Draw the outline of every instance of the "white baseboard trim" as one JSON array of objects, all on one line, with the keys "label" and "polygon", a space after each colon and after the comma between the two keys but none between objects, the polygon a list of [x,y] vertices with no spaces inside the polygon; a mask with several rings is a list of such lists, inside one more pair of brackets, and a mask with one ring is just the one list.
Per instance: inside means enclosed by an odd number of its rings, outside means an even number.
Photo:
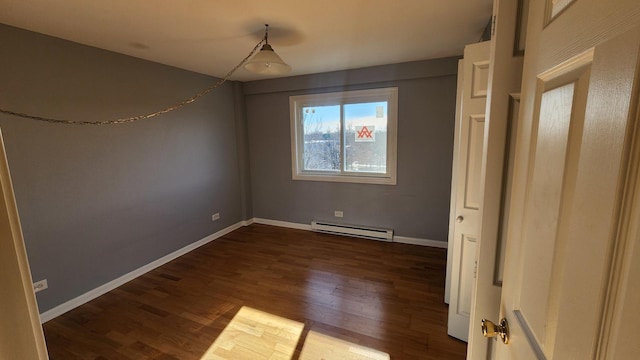
[{"label": "white baseboard trim", "polygon": [[[393,242],[416,245],[440,248],[447,248],[447,242],[440,241],[427,239],[417,238],[398,236],[393,236]],[[311,231],[311,224],[304,224],[273,220],[261,218],[251,218],[252,223],[262,224],[296,229],[305,230]]]},{"label": "white baseboard trim", "polygon": [[40,322],[44,323],[57,317],[106,293],[134,279],[171,261],[193,250],[225,235],[243,226],[247,226],[253,223],[253,219],[246,221],[242,221],[228,227],[173,252],[154,261],[100,286],[53,308],[40,314]]},{"label": "white baseboard trim", "polygon": [[311,224],[304,224],[274,220],[267,219],[261,218],[252,218],[253,222],[259,224],[269,225],[288,228],[311,231]]},{"label": "white baseboard trim", "polygon": [[[252,218],[252,219],[241,221],[171,253],[96,288],[40,314],[40,322],[44,323],[78,307],[122,285],[183,255],[225,235],[241,227],[250,225],[254,223],[303,230],[311,231],[311,225],[259,218]],[[394,242],[441,248],[447,248],[447,242],[416,238],[398,236],[394,236]]]},{"label": "white baseboard trim", "polygon": [[424,246],[447,249],[447,242],[427,239],[417,238],[398,236],[394,236],[393,242],[408,244]]}]

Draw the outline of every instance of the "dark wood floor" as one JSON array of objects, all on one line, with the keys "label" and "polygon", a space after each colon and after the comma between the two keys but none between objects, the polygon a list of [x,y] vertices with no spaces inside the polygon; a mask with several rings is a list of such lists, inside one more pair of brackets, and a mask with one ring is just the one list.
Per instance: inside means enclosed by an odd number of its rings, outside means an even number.
[{"label": "dark wood floor", "polygon": [[51,359],[163,359],[198,360],[243,305],[304,323],[305,327],[294,358],[298,357],[307,332],[312,330],[389,353],[392,359],[465,359],[466,344],[446,335],[447,306],[443,302],[446,250],[418,246],[342,237],[254,224],[240,229],[183,256],[45,324],[44,331]]}]

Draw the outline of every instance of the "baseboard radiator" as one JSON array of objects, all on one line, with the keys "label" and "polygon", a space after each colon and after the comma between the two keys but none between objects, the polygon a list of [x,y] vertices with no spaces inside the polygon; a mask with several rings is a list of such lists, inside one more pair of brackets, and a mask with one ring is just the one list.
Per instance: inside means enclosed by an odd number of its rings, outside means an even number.
[{"label": "baseboard radiator", "polygon": [[317,221],[311,221],[311,228],[313,231],[329,233],[333,234],[360,237],[370,239],[393,242],[393,230],[353,225],[348,225]]}]

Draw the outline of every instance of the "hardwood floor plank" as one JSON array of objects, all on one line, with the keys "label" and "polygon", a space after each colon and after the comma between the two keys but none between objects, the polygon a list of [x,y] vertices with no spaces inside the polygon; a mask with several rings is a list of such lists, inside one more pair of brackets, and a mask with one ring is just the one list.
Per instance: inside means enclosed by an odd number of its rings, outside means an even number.
[{"label": "hardwood floor plank", "polygon": [[301,337],[295,348],[293,360],[300,356],[306,336],[312,331],[388,353],[392,359],[465,359],[466,344],[446,335],[447,306],[443,303],[446,250],[410,245],[351,238],[254,224],[237,230],[195,250],[45,324],[44,329],[51,360],[98,359],[162,359],[199,360],[240,310],[244,306],[304,324]]}]

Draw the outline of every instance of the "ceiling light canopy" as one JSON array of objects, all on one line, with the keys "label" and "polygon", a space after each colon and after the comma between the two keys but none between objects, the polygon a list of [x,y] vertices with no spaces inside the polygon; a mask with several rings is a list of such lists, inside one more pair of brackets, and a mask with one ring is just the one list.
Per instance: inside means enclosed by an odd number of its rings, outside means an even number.
[{"label": "ceiling light canopy", "polygon": [[268,42],[268,35],[269,25],[265,23],[265,29],[264,44],[261,49],[252,59],[247,62],[244,66],[248,71],[258,74],[269,75],[281,75],[289,73],[291,71],[291,67],[282,60],[275,52]]}]

